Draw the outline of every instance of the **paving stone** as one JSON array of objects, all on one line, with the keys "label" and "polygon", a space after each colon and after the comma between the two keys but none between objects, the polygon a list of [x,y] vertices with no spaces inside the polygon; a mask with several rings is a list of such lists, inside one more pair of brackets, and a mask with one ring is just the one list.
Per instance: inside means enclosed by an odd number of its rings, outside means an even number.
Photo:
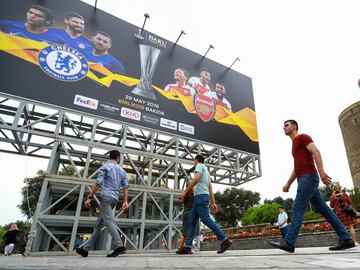
[{"label": "paving stone", "polygon": [[223,254],[219,255],[212,251],[204,251],[198,252],[192,255],[176,255],[172,252],[166,253],[156,253],[128,254],[114,258],[107,258],[104,256],[94,255],[84,258],[77,256],[58,256],[36,257],[35,256],[25,257],[18,255],[8,257],[0,256],[0,269],[19,270],[101,270],[126,269],[130,270],[145,269],[215,269],[289,269],[293,270],[298,269],[360,269],[360,246],[344,251],[331,252],[325,247],[317,248],[298,248],[294,254],[290,254],[280,250],[271,249],[251,250],[230,250]]}]

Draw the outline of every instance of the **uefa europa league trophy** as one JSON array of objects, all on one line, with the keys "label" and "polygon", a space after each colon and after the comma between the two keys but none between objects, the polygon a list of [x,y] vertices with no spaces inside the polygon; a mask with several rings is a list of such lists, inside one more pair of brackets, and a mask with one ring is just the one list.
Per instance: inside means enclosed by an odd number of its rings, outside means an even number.
[{"label": "uefa europa league trophy", "polygon": [[154,47],[147,45],[141,44],[139,45],[140,49],[141,75],[140,81],[137,85],[133,90],[132,93],[147,98],[156,100],[156,96],[153,92],[152,85],[152,78],[154,74],[159,55],[160,55],[161,50]]}]

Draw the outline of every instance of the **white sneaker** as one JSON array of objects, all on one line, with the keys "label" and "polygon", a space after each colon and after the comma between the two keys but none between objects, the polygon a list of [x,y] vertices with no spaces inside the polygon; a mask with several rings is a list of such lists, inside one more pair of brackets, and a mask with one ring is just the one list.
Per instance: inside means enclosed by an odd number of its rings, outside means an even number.
[{"label": "white sneaker", "polygon": [[355,242],[355,246],[359,246],[360,245],[356,240]]}]

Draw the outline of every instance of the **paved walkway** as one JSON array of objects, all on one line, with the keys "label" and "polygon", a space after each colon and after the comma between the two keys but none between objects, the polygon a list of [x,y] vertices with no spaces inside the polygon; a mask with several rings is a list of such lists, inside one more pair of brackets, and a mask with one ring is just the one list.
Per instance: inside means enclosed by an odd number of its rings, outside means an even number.
[{"label": "paved walkway", "polygon": [[36,257],[24,257],[17,255],[8,257],[0,256],[0,269],[30,269],[35,270],[52,269],[81,270],[79,269],[94,270],[98,270],[127,269],[131,270],[140,269],[158,269],[162,270],[175,269],[295,269],[332,269],[336,268],[351,269],[360,269],[360,246],[351,249],[344,251],[331,252],[326,248],[298,248],[294,254],[289,254],[279,250],[270,249],[262,250],[230,250],[221,255],[217,255],[215,251],[208,251],[198,252],[192,255],[176,255],[172,253],[161,253],[129,254],[123,255],[116,258],[107,258],[103,256],[95,255],[91,255],[87,258],[83,258],[79,256],[58,256]]}]

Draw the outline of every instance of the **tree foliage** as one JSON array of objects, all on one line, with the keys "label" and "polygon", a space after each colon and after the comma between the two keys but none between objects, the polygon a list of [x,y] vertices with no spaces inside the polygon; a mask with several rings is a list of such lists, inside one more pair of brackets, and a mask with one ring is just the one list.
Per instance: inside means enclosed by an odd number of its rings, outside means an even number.
[{"label": "tree foliage", "polygon": [[215,215],[216,220],[221,226],[226,227],[234,227],[238,225],[238,223],[248,208],[258,204],[260,201],[260,194],[249,190],[245,190],[241,188],[229,188],[221,192],[216,192],[215,195],[216,202],[219,207],[219,211]]},{"label": "tree foliage", "polygon": [[332,196],[333,192],[333,188],[330,186],[324,186],[326,185],[323,186],[319,188],[320,192],[323,197],[325,201],[329,201],[331,196]]},{"label": "tree foliage", "polygon": [[350,190],[349,191],[349,196],[352,201],[353,205],[353,209],[354,208],[358,211],[360,211],[360,190],[359,188],[355,188]]},{"label": "tree foliage", "polygon": [[284,199],[280,196],[278,196],[271,200],[267,199],[264,200],[264,204],[270,204],[275,203],[283,207],[286,212],[291,212],[292,207],[294,200],[291,198]]},{"label": "tree foliage", "polygon": [[258,206],[253,207],[248,209],[241,220],[242,225],[253,225],[267,223],[272,223],[276,218],[278,215],[278,208],[280,205],[276,203],[272,203],[270,204],[265,204]]},{"label": "tree foliage", "polygon": [[24,182],[24,185],[21,190],[22,198],[21,204],[18,207],[23,215],[25,215],[29,220],[34,213],[36,209],[36,205],[40,194],[42,184],[45,177],[45,173],[43,170],[39,170],[35,176],[36,177],[29,178],[25,178],[23,182]]}]

